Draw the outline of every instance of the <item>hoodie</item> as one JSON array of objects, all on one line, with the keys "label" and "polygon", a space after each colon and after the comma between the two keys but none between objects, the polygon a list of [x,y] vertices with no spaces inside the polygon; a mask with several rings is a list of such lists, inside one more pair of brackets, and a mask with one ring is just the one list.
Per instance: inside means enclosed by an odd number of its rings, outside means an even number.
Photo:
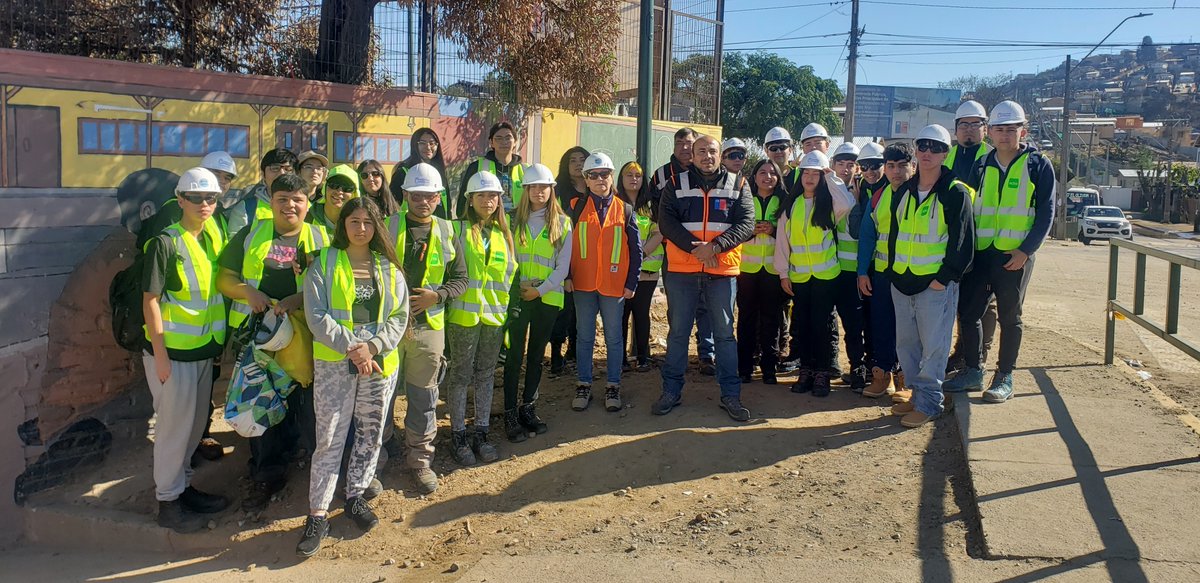
[{"label": "hoodie", "polygon": [[[361,186],[358,172],[351,166],[347,164],[341,164],[330,168],[325,183],[326,191],[330,180],[340,176],[348,179],[356,188],[349,198],[356,198],[360,196]],[[323,197],[322,202],[315,204],[306,217],[307,222],[324,226],[331,237],[336,229],[336,224],[328,218],[325,212],[325,201]]]}]

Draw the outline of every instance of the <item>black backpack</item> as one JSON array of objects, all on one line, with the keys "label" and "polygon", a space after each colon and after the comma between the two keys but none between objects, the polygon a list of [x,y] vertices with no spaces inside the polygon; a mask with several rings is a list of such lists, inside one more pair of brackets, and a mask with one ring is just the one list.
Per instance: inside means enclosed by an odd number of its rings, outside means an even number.
[{"label": "black backpack", "polygon": [[143,293],[142,286],[142,276],[146,260],[144,253],[138,252],[132,265],[115,275],[109,287],[109,301],[112,318],[112,330],[116,343],[124,349],[135,352],[141,352],[145,346],[144,317],[142,306]]}]

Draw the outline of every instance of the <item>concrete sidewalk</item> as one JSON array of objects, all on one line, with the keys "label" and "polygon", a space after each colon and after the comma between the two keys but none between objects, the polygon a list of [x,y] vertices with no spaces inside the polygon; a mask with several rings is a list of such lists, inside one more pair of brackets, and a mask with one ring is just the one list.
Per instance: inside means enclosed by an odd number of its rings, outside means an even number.
[{"label": "concrete sidewalk", "polygon": [[1052,330],[1026,327],[1014,398],[1002,405],[981,403],[977,393],[955,395],[955,410],[977,502],[986,554],[991,559],[1034,559],[1064,561],[1081,569],[1101,565],[1112,581],[1147,581],[1150,563],[1164,562],[1198,567],[1200,555],[1200,438],[1194,430],[1200,422],[1155,388],[1137,379],[1125,365],[1107,367],[1095,351]]},{"label": "concrete sidewalk", "polygon": [[1130,221],[1135,234],[1155,238],[1200,239],[1200,235],[1193,233],[1194,227],[1193,225],[1185,223],[1174,224],[1157,222],[1144,219],[1134,219]]}]

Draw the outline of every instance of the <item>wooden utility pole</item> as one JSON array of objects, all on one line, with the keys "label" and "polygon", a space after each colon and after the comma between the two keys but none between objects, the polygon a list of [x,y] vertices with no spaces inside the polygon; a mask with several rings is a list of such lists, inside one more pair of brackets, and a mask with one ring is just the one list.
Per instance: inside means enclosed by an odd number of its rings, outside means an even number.
[{"label": "wooden utility pole", "polygon": [[1070,114],[1071,96],[1070,86],[1071,58],[1068,54],[1065,62],[1064,89],[1062,119],[1062,137],[1060,141],[1061,149],[1059,153],[1061,174],[1059,179],[1054,226],[1054,236],[1059,239],[1066,239],[1068,235],[1066,227],[1066,195],[1068,190],[1071,142]]},{"label": "wooden utility pole", "polygon": [[855,120],[854,113],[856,89],[856,75],[859,39],[860,34],[858,22],[859,10],[859,0],[852,0],[852,8],[851,27],[849,41],[848,71],[846,101],[846,109],[844,119],[844,137],[847,142],[852,142],[854,135],[854,128]]}]

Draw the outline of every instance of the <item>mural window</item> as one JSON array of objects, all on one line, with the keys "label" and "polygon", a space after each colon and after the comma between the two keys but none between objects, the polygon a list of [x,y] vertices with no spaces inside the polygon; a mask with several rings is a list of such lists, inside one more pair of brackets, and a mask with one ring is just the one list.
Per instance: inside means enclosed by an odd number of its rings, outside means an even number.
[{"label": "mural window", "polygon": [[405,135],[391,134],[355,134],[351,132],[334,132],[334,161],[341,163],[355,163],[370,159],[376,160],[382,163],[397,163],[403,161],[408,155],[410,137]]},{"label": "mural window", "polygon": [[191,123],[169,123],[155,122],[153,133],[153,155],[200,157],[212,151],[225,150],[235,157],[249,158],[248,137],[249,130],[247,127]]},{"label": "mural window", "polygon": [[79,127],[79,150],[81,154],[144,154],[146,150],[146,141],[145,122],[132,120],[117,120],[81,119]]}]

